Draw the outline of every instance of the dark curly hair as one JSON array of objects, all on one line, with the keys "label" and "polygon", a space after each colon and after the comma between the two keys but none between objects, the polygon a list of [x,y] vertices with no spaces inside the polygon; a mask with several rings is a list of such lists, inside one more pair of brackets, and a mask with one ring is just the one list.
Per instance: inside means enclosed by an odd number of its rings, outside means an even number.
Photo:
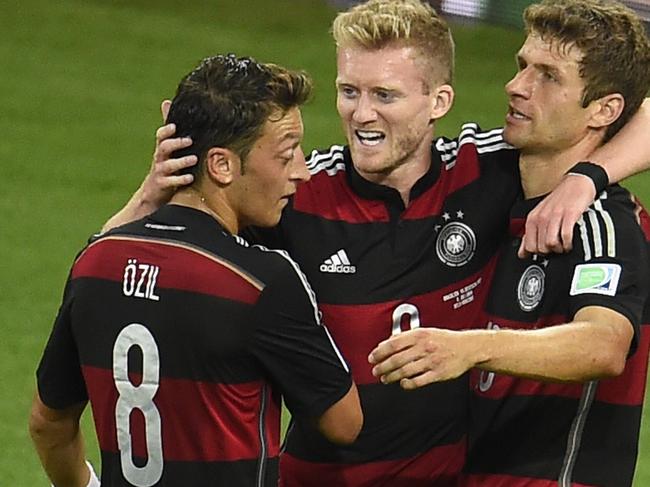
[{"label": "dark curly hair", "polygon": [[233,54],[207,57],[191,72],[183,78],[178,87],[169,112],[167,122],[176,124],[176,135],[192,137],[192,146],[175,152],[173,158],[194,154],[198,157],[199,163],[183,172],[192,174],[197,178],[201,173],[204,158],[210,148],[215,147],[228,148],[240,156],[243,170],[245,160],[255,141],[260,137],[266,121],[274,117],[281,118],[289,109],[303,105],[311,95],[312,81],[306,73],[293,71],[274,64],[260,63],[249,57],[237,57]]}]

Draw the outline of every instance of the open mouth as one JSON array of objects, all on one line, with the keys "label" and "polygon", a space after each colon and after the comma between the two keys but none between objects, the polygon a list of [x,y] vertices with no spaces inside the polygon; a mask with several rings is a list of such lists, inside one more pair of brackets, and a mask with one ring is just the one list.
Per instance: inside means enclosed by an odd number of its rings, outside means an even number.
[{"label": "open mouth", "polygon": [[511,107],[509,107],[508,115],[513,119],[516,120],[520,120],[524,121],[526,120],[530,120],[530,118],[518,111]]},{"label": "open mouth", "polygon": [[386,138],[385,134],[379,131],[363,130],[355,130],[355,135],[360,143],[363,145],[372,147],[377,145],[382,142]]}]

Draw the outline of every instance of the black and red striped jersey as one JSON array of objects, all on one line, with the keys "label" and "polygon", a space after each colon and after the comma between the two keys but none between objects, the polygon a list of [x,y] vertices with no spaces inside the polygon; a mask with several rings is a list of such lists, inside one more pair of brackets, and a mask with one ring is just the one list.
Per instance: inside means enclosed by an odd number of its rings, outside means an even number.
[{"label": "black and red striped jersey", "polygon": [[273,234],[256,235],[267,245],[284,247],[300,265],[317,293],[326,324],[350,366],[359,391],[364,412],[364,426],[355,444],[338,448],[321,438],[315,430],[303,424],[291,425],[280,462],[281,483],[285,486],[434,486],[453,485],[464,462],[466,447],[468,377],[407,392],[395,385],[383,385],[372,375],[367,356],[379,342],[404,330],[427,325],[459,330],[476,324],[487,292],[493,258],[506,231],[509,211],[520,188],[516,151],[502,141],[501,131],[481,132],[475,124],[467,124],[457,140],[439,139],[432,148],[431,169],[413,186],[407,208],[396,190],[364,179],[356,172],[347,147],[333,146],[327,151],[313,151],[307,163],[312,176],[309,181],[301,185]]},{"label": "black and red striped jersey", "polygon": [[537,329],[570,322],[577,311],[586,306],[598,306],[614,310],[627,317],[634,327],[634,338],[624,372],[618,377],[579,383],[544,382],[479,371],[472,372],[470,448],[464,485],[486,487],[631,486],[635,467],[650,343],[650,307],[647,301],[650,277],[647,240],[650,234],[646,213],[639,208],[625,189],[611,185],[582,216],[574,230],[573,249],[570,253],[519,259],[516,255],[527,214],[540,199],[522,200],[513,207],[509,240],[503,245],[486,308],[486,323],[488,328]]},{"label": "black and red striped jersey", "polygon": [[301,270],[285,253],[247,244],[242,238],[230,235],[209,214],[182,206],[168,205],[143,220],[118,228],[96,239],[79,254],[71,270],[59,313],[37,372],[38,388],[42,401],[51,408],[62,408],[90,399],[102,457],[102,486],[277,486],[280,433],[280,396],[295,416],[310,423],[346,394],[352,384],[349,370],[322,323],[314,295]]}]

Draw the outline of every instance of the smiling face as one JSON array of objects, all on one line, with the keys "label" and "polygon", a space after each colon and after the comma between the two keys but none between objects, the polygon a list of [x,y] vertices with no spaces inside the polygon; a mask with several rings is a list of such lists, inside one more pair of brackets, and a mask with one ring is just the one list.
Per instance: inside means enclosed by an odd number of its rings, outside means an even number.
[{"label": "smiling face", "polygon": [[504,139],[525,154],[557,153],[570,148],[586,137],[589,128],[592,111],[589,106],[582,108],[584,84],[579,72],[579,65],[582,55],[579,49],[572,45],[564,46],[548,41],[533,33],[527,39],[517,55],[518,71],[514,77],[506,86],[509,103],[504,132]]},{"label": "smiling face", "polygon": [[376,181],[385,177],[401,166],[411,163],[421,164],[427,167],[430,161],[430,145],[433,139],[433,129],[432,120],[441,116],[436,112],[437,90],[432,86],[431,75],[423,62],[417,63],[415,48],[392,44],[379,49],[368,49],[361,47],[339,47],[337,55],[337,108],[347,137],[355,167],[367,179]]},{"label": "smiling face", "polygon": [[275,225],[279,222],[282,210],[286,205],[290,196],[294,194],[298,183],[309,180],[310,176],[305,163],[304,155],[300,146],[304,131],[300,110],[295,107],[283,114],[274,114],[266,121],[261,135],[255,142],[252,149],[242,164],[242,171],[234,180],[230,188],[233,204],[238,220],[240,229],[250,225],[266,227]]}]

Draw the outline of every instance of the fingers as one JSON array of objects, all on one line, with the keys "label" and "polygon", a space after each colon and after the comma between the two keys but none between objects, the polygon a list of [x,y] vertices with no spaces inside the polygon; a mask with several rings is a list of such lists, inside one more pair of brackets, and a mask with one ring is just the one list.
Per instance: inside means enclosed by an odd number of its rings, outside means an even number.
[{"label": "fingers", "polygon": [[157,145],[154,154],[154,161],[157,162],[169,159],[175,151],[188,147],[192,145],[192,140],[188,137],[183,137],[181,138],[167,138],[157,142]]},{"label": "fingers", "polygon": [[[157,140],[157,144],[152,163],[152,168],[151,172],[157,177],[162,178],[156,183],[165,188],[192,183],[191,175],[176,176],[176,173],[182,169],[193,166],[198,162],[198,158],[194,155],[190,155],[178,158],[169,159],[175,151],[191,146],[192,140],[188,137],[168,139],[163,137],[161,140]],[[159,134],[163,136],[170,132],[167,130],[162,130],[169,126],[165,126],[160,128],[157,133],[157,139]]]},{"label": "fingers", "polygon": [[526,235],[524,235],[524,238],[522,238],[517,254],[520,259],[524,259],[528,258],[531,254],[526,250],[525,243],[525,239]]},{"label": "fingers", "polygon": [[193,182],[194,178],[191,174],[185,174],[187,175],[171,176],[167,177],[158,184],[161,189],[175,189],[179,187],[188,185]]},{"label": "fingers", "polygon": [[435,372],[431,371],[426,371],[426,372],[417,376],[410,378],[405,378],[400,381],[400,387],[405,390],[413,390],[433,383],[442,380]]},{"label": "fingers", "polygon": [[576,212],[563,220],[560,231],[560,235],[562,246],[563,252],[568,252],[572,250],[574,228],[580,217],[582,213]]},{"label": "fingers", "polygon": [[[421,358],[421,354],[412,347],[405,350],[391,355],[387,358],[379,362],[373,367],[372,372],[373,376],[380,378],[381,382],[388,383],[393,382],[403,377],[408,376],[409,373],[415,361]],[[401,375],[406,373],[407,375]]]},{"label": "fingers", "polygon": [[158,145],[162,141],[171,137],[175,134],[176,128],[175,124],[167,124],[162,126],[157,129],[156,134],[156,144]]},{"label": "fingers", "polygon": [[166,99],[162,101],[161,106],[161,113],[163,121],[163,123],[166,123],[171,105],[171,100]]},{"label": "fingers", "polygon": [[405,364],[401,367],[379,377],[382,384],[389,384],[398,382],[403,389],[410,390],[425,386],[432,383],[454,379],[463,373],[463,369],[454,367],[450,367],[442,361],[432,361],[431,357],[422,357],[419,359]]},{"label": "fingers", "polygon": [[368,355],[368,360],[370,364],[378,364],[386,360],[393,355],[401,351],[413,343],[408,338],[407,334],[402,335],[394,336],[379,343],[375,349]]}]

